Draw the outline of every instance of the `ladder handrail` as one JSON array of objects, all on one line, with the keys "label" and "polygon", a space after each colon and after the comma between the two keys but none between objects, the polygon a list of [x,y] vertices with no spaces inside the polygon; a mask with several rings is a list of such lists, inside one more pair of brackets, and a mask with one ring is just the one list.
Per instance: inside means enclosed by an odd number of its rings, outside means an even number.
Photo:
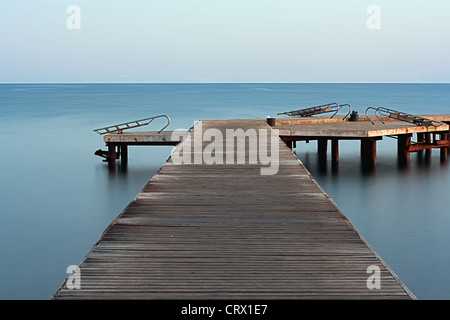
[{"label": "ladder handrail", "polygon": [[338,107],[337,103],[328,103],[330,104],[321,105],[302,109],[290,111],[288,112],[278,113],[278,115],[286,114],[287,115],[292,116],[299,115],[303,117],[310,116],[314,114],[318,114],[333,111],[332,107]]},{"label": "ladder handrail", "polygon": [[376,110],[375,111],[375,115],[380,121],[381,122],[384,124],[386,123],[377,115],[377,112],[378,108],[370,107],[368,107],[365,112],[365,114],[369,121],[374,125],[376,124],[370,119],[370,118],[367,113],[370,109]]},{"label": "ladder handrail", "polygon": [[154,120],[158,118],[164,117],[166,118],[168,122],[163,128],[158,131],[158,134],[168,127],[170,123],[170,118],[166,115],[158,115],[158,116],[132,121],[127,122],[115,125],[114,125],[92,130],[95,132],[101,135],[108,133],[115,133],[113,132],[122,133],[124,129],[125,130],[138,127],[148,125]]},{"label": "ladder handrail", "polygon": [[352,110],[351,106],[348,104],[342,104],[344,105],[339,105],[339,110],[330,118],[333,118],[342,107],[347,106],[348,106],[349,110],[347,114],[342,118],[345,119],[351,114]]},{"label": "ladder handrail", "polygon": [[365,112],[365,114],[369,121],[374,125],[376,124],[372,120],[367,113],[370,110],[375,110],[375,115],[384,125],[385,123],[378,115],[378,114],[386,116],[390,118],[411,123],[418,125],[431,126],[438,126],[445,125],[445,123],[435,120],[428,119],[423,117],[398,111],[391,109],[383,107],[368,107]]},{"label": "ladder handrail", "polygon": [[309,116],[325,113],[331,112],[335,111],[333,115],[329,118],[334,118],[338,112],[339,112],[342,107],[346,106],[349,108],[349,112],[342,118],[344,119],[346,118],[350,115],[351,111],[351,106],[348,104],[338,105],[336,102],[307,108],[291,111],[279,113],[277,114],[280,115],[297,116],[306,117],[311,117]]}]

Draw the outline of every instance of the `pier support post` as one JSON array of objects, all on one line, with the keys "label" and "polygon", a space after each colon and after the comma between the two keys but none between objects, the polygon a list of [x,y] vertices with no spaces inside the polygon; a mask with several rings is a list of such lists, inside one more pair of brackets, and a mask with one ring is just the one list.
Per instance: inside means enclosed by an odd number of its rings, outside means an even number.
[{"label": "pier support post", "polygon": [[339,161],[339,140],[337,139],[332,139],[331,142],[331,147],[332,165],[332,170],[333,172],[337,172],[338,171]]},{"label": "pier support post", "polygon": [[317,140],[318,150],[318,156],[319,170],[322,172],[326,172],[327,164],[327,150],[328,140],[326,139],[321,138]]},{"label": "pier support post", "polygon": [[[425,134],[423,133],[417,133],[416,135],[417,139],[417,143],[420,144],[424,144],[425,142]],[[423,154],[423,150],[419,150],[418,153],[419,157],[422,158]]]},{"label": "pier support post", "polygon": [[126,168],[128,160],[128,152],[127,145],[125,144],[120,146],[121,154],[121,164],[122,168]]},{"label": "pier support post", "polygon": [[116,145],[116,160],[119,160],[121,157],[121,149],[120,145]]},{"label": "pier support post", "polygon": [[417,138],[417,142],[419,143],[421,143],[425,142],[425,134],[423,133],[418,133],[416,134]]},{"label": "pier support post", "polygon": [[[447,139],[450,145],[450,130],[448,133],[447,131]],[[447,151],[449,155],[450,153],[450,146],[447,148]]]},{"label": "pier support post", "polygon": [[[448,149],[450,148],[446,147],[441,147],[440,150],[440,158],[441,162],[445,162],[447,161]],[[448,141],[448,133],[446,132],[442,133],[441,134],[441,140]]]},{"label": "pier support post", "polygon": [[[432,149],[430,148],[425,150],[425,160],[428,161],[431,159],[431,155]],[[431,144],[431,134],[429,133],[424,133],[425,143],[427,144]]]},{"label": "pier support post", "polygon": [[[426,142],[425,138],[425,134],[423,133],[417,133],[416,135],[417,139],[417,143],[420,145],[421,144],[425,144]],[[417,152],[418,156],[417,157],[419,163],[421,163],[425,160],[423,160],[423,156],[424,150],[422,149]]]},{"label": "pier support post", "polygon": [[370,139],[362,139],[361,142],[361,158],[363,171],[372,171],[375,169],[376,165],[376,158],[377,152],[376,143],[377,139],[372,139],[368,138]]},{"label": "pier support post", "polygon": [[320,138],[322,139],[318,139],[318,154],[319,158],[326,161],[327,155],[327,150],[328,140],[326,139]]},{"label": "pier support post", "polygon": [[284,140],[284,142],[289,149],[292,150],[293,146],[293,141],[291,140]]},{"label": "pier support post", "polygon": [[107,156],[108,166],[110,169],[114,169],[117,156],[116,151],[116,145],[114,144],[108,144],[108,154]]},{"label": "pier support post", "polygon": [[398,162],[401,167],[404,167],[409,165],[410,155],[409,147],[411,146],[411,140],[412,134],[407,134],[403,135],[399,135],[398,138]]}]

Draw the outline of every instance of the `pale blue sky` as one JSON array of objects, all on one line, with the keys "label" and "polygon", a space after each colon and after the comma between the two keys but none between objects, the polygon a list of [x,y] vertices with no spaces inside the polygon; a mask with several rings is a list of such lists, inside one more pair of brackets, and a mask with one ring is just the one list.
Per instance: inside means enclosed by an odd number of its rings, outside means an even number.
[{"label": "pale blue sky", "polygon": [[[127,0],[0,0],[0,82],[318,82],[450,82],[450,0],[370,0]],[[80,30],[66,28],[66,20],[71,15],[66,12],[68,5],[78,5],[81,11]],[[380,7],[381,29],[369,30],[366,23],[370,15],[366,11],[371,4]]]}]

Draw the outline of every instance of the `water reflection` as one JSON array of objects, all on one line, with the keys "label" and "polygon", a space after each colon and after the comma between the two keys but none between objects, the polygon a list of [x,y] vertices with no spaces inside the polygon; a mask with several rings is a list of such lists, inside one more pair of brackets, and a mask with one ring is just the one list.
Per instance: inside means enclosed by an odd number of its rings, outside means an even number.
[{"label": "water reflection", "polygon": [[422,150],[417,153],[417,163],[419,167],[429,167],[431,163],[431,150]]},{"label": "water reflection", "polygon": [[433,167],[440,167],[447,168],[449,162],[447,158],[442,156],[439,149],[435,149],[433,153],[431,150],[423,150],[415,153],[411,153],[409,161],[405,163],[399,160],[396,154],[396,149],[389,153],[383,152],[377,156],[377,165],[369,167],[364,164],[359,154],[348,152],[349,148],[347,147],[347,153],[344,153],[338,161],[334,161],[328,157],[319,156],[317,151],[312,148],[298,148],[294,150],[296,155],[309,170],[319,176],[328,176],[329,172],[333,176],[341,176],[343,173],[347,175],[350,171],[362,176],[377,176],[377,171],[382,170],[381,174],[385,173],[387,169],[390,173],[397,172],[406,172],[430,169]]}]

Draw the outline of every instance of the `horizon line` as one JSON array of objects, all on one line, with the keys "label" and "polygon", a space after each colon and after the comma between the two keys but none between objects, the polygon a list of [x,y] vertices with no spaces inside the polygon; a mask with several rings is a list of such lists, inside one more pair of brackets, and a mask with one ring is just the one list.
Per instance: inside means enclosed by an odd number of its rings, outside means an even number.
[{"label": "horizon line", "polygon": [[99,82],[0,82],[0,85],[11,84],[25,84],[23,85],[31,84],[29,85],[36,84],[450,84],[450,82],[387,82],[389,81],[383,82],[103,82],[97,81]]}]

